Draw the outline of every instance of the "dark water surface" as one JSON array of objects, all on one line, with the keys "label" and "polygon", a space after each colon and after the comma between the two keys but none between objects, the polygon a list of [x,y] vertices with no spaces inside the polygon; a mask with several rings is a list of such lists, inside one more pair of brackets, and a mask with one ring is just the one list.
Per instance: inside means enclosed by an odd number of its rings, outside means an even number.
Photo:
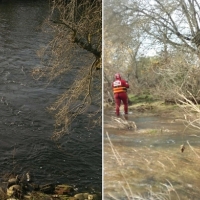
[{"label": "dark water surface", "polygon": [[57,144],[50,139],[54,130],[53,119],[46,110],[46,107],[56,100],[56,96],[62,92],[67,87],[67,83],[57,84],[55,83],[48,86],[44,80],[35,81],[31,75],[31,70],[40,65],[40,61],[35,52],[50,41],[51,36],[41,31],[40,27],[44,20],[49,14],[49,2],[44,0],[32,1],[28,0],[22,1],[5,1],[0,4],[0,156],[0,160],[1,178],[6,173],[14,172],[20,174],[26,173],[28,170],[32,175],[36,183],[41,184],[52,182],[73,184],[82,190],[86,187],[93,188],[101,192],[102,169],[101,164],[102,160],[101,153],[101,127],[97,127],[95,130],[89,131],[83,128],[88,125],[83,116],[73,127],[72,133],[63,137]]}]

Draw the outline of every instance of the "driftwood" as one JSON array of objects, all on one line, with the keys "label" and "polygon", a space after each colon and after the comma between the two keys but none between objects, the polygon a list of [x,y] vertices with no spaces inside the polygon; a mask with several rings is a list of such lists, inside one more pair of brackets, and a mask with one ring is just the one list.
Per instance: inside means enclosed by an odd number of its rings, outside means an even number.
[{"label": "driftwood", "polygon": [[121,129],[131,129],[136,130],[137,128],[137,127],[134,121],[130,121],[126,120],[124,116],[122,116],[122,118],[115,117],[111,117],[113,125],[114,125],[114,127]]}]

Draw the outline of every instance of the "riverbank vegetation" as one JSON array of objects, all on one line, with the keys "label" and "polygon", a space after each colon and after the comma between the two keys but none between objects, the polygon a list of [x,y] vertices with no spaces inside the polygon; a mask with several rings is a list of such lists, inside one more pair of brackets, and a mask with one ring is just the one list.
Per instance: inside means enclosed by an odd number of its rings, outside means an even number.
[{"label": "riverbank vegetation", "polygon": [[[170,175],[170,179],[177,184],[180,181],[175,178],[177,178],[172,171],[176,169],[177,165],[180,161],[178,156],[175,155],[171,152],[165,152],[162,150],[158,151],[147,147],[133,147],[131,148],[126,146],[123,152],[120,151],[120,147],[114,144],[110,138],[109,133],[107,132],[105,133],[106,141],[105,147],[107,152],[109,147],[110,158],[115,159],[115,170],[114,172],[108,169],[114,178],[111,180],[118,178],[118,183],[114,186],[119,189],[118,193],[114,189],[114,193],[110,192],[107,188],[105,193],[107,198],[114,199],[132,199],[143,200],[147,199],[152,200],[159,200],[163,199],[167,200],[174,199],[182,199],[183,196],[179,195],[178,192],[170,181],[168,180]],[[132,157],[134,157],[134,169],[130,168],[132,160],[130,158],[130,152]],[[190,172],[186,169],[181,172],[177,172],[178,174],[184,173],[188,175]],[[131,181],[130,176],[135,176],[135,182]],[[108,172],[105,177],[105,180],[109,179]],[[159,175],[158,171],[162,171],[162,175]],[[137,180],[140,183],[137,187]],[[163,181],[161,177],[166,177]],[[195,161],[195,156],[190,160],[194,159]],[[146,170],[146,178],[144,173]],[[145,190],[140,188],[146,188],[146,192]],[[147,181],[144,184],[144,179]],[[153,185],[148,184],[149,182]],[[180,190],[180,188],[177,189]]]},{"label": "riverbank vegetation", "polygon": [[[53,113],[55,117],[55,131],[54,138],[58,138],[63,134],[67,132],[69,127],[78,115],[87,114],[86,118],[88,118],[96,116],[91,127],[95,124],[101,125],[101,81],[102,83],[101,74],[101,63],[102,41],[102,2],[98,0],[90,1],[92,0],[83,0],[79,1],[75,0],[70,1],[60,0],[54,0],[51,5],[51,14],[45,24],[49,26],[52,32],[53,38],[51,42],[44,48],[39,51],[38,54],[41,58],[43,67],[39,69],[38,68],[33,71],[33,78],[47,77],[49,81],[57,80],[61,83],[67,83],[66,90],[60,96],[55,103],[49,106],[49,111]],[[90,115],[85,113],[90,109]],[[93,108],[90,108],[92,104]]]},{"label": "riverbank vegetation", "polygon": [[[188,119],[190,111],[196,112],[195,118],[200,118],[198,106],[200,98],[199,90],[200,86],[199,78],[200,72],[200,57],[199,44],[200,46],[199,33],[200,20],[197,13],[199,13],[200,5],[198,1],[181,0],[175,1],[161,1],[155,0],[150,2],[148,1],[110,1],[105,1],[105,27],[104,32],[105,38],[104,55],[104,103],[113,103],[113,98],[111,88],[111,83],[116,72],[121,73],[122,77],[128,81],[130,86],[129,92],[129,97],[130,101],[137,102],[142,98],[146,98],[147,103],[155,99],[162,101],[168,104],[184,104],[184,111],[186,111],[186,119]],[[190,121],[190,125],[195,125]]]},{"label": "riverbank vegetation", "polygon": [[[169,115],[177,114],[183,118],[187,123],[186,125],[194,128],[198,130],[200,127],[200,113],[199,106],[200,95],[199,91],[200,85],[199,77],[200,73],[200,18],[198,13],[200,12],[200,5],[198,1],[182,0],[176,0],[164,1],[156,0],[150,1],[146,0],[142,1],[138,0],[128,1],[115,1],[109,0],[105,2],[104,13],[104,101],[104,106],[110,105],[114,106],[114,102],[111,85],[115,73],[119,73],[129,82],[130,88],[128,91],[129,99],[129,110],[144,112],[158,112],[160,116],[166,113]],[[130,184],[135,181],[127,179],[134,173],[133,178],[141,176],[146,181],[153,183],[157,176],[159,166],[168,174],[173,174],[168,179],[176,184],[182,175],[189,176],[193,173],[188,169],[178,167],[185,162],[182,158],[182,153],[176,155],[171,148],[153,152],[151,148],[138,147],[139,145],[134,148],[129,143],[125,145],[126,140],[131,141],[131,136],[127,134],[130,138],[122,141],[120,132],[120,146],[119,143],[107,145],[108,135],[104,147],[107,155],[121,155],[122,161],[126,163],[113,172],[113,176],[118,177],[122,184],[121,190],[128,199],[181,199],[169,181],[165,186],[169,186],[162,195],[154,196],[147,196],[152,193],[148,191],[146,196],[134,196],[140,189],[133,186],[134,191],[130,189]],[[198,162],[199,154],[191,149],[187,158],[194,168]],[[149,167],[151,164],[155,165],[155,173],[149,177],[143,177],[143,172],[152,171]],[[162,178],[158,178],[157,183],[162,183],[167,179],[164,175]],[[136,174],[135,167],[137,163],[142,174]],[[155,153],[155,157],[149,163],[149,159]],[[145,133],[153,136],[155,132]],[[115,156],[116,162],[121,158]],[[118,199],[115,195],[110,199]],[[172,155],[173,161],[167,156]],[[181,175],[176,177],[175,172]],[[136,140],[135,134],[132,141]],[[138,141],[142,136],[138,135]],[[169,193],[174,194],[171,198]],[[176,188],[180,189],[178,183]],[[187,161],[184,166],[188,166]],[[141,186],[147,182],[142,182]],[[197,145],[196,149],[200,150]],[[190,198],[185,195],[186,199]],[[143,162],[140,158],[144,158]],[[138,164],[144,163],[142,166]],[[194,187],[199,184],[197,182]],[[133,148],[128,148],[129,145]],[[104,178],[105,183],[107,178]]]}]

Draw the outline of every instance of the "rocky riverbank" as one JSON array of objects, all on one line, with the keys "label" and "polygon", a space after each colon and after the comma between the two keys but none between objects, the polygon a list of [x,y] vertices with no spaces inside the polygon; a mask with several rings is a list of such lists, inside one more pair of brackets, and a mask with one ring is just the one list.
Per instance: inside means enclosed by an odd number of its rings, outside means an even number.
[{"label": "rocky riverbank", "polygon": [[2,187],[0,187],[0,199],[3,200],[100,200],[101,198],[101,194],[92,194],[87,192],[79,193],[78,193],[76,189],[71,186],[66,184],[54,185],[55,184],[38,185],[32,182],[30,178],[30,176],[27,172],[26,177],[26,179],[22,178],[21,178],[17,175],[18,176],[13,176],[13,175],[8,178],[8,181],[2,184]]}]

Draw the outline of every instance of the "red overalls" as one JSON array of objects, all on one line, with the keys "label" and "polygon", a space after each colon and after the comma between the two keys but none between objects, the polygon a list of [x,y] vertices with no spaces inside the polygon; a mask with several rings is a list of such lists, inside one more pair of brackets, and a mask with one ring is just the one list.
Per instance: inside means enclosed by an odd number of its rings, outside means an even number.
[{"label": "red overalls", "polygon": [[129,88],[129,85],[125,80],[121,79],[116,79],[112,84],[113,91],[115,100],[116,110],[116,115],[119,116],[119,110],[121,103],[122,100],[124,107],[124,113],[127,114],[128,114],[128,103],[127,88]]}]

